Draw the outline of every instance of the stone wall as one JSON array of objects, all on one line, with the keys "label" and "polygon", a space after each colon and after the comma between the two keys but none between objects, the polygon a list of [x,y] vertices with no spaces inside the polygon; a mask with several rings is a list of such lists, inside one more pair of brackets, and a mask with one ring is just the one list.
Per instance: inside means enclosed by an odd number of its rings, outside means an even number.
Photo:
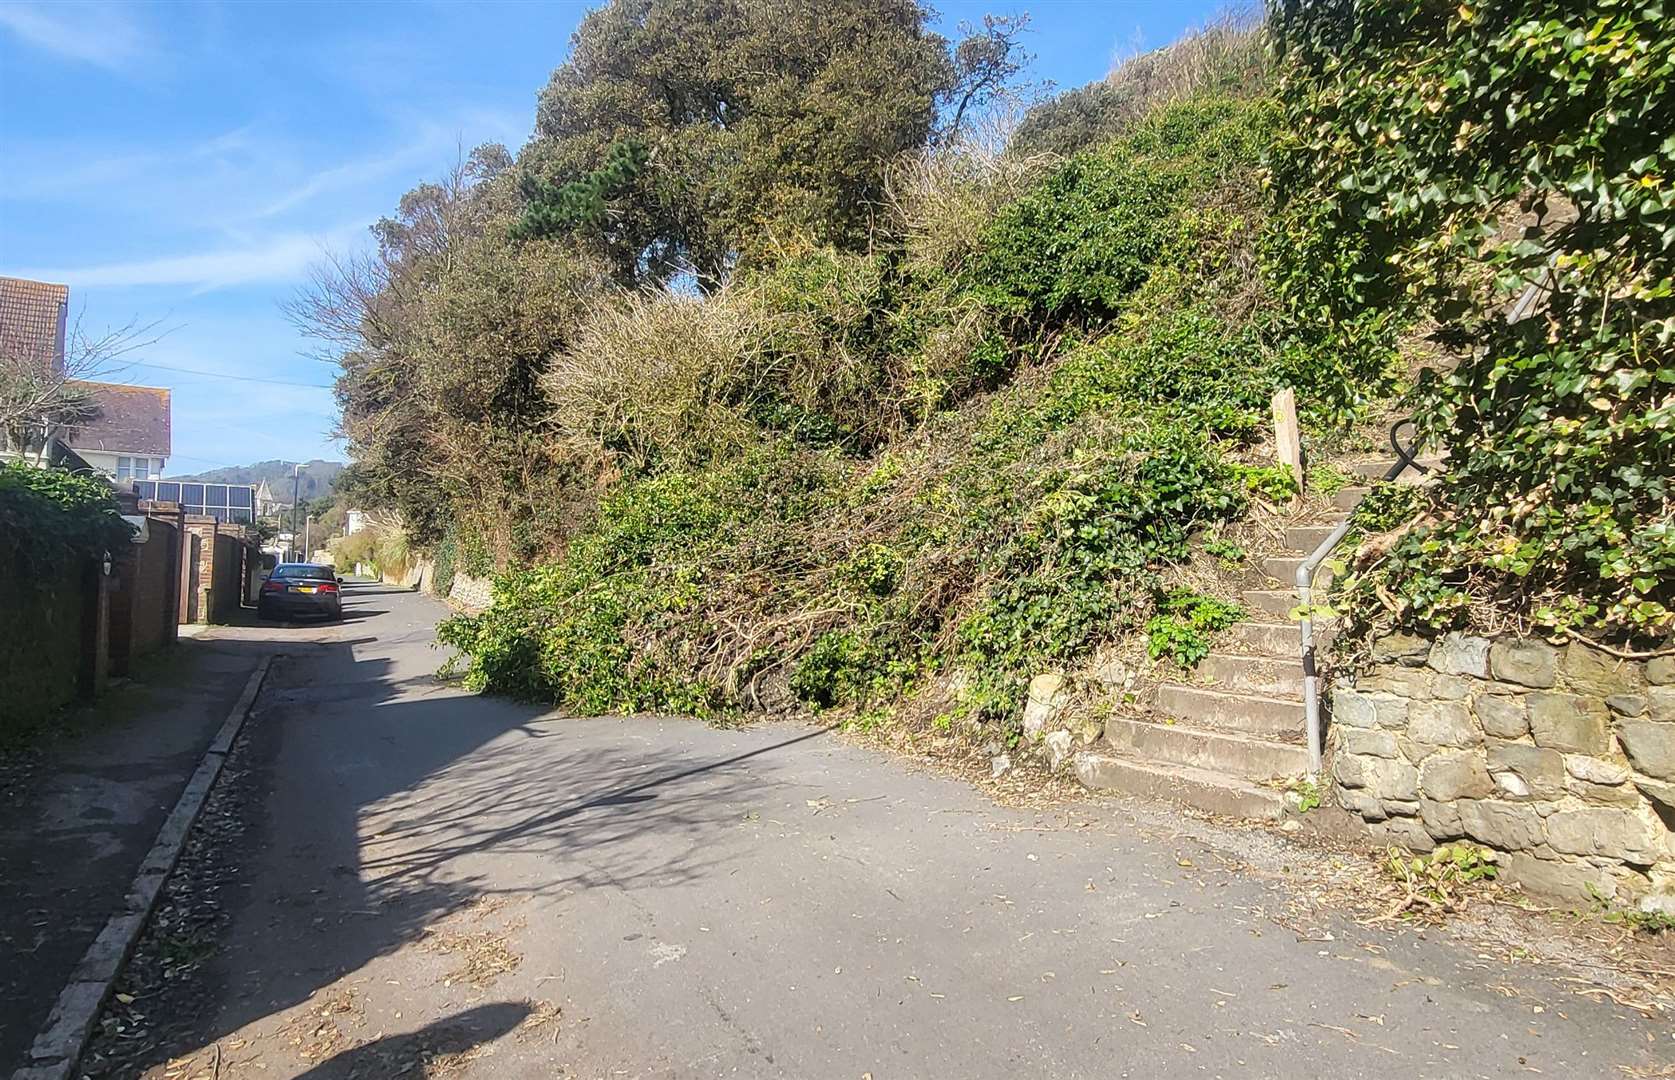
[{"label": "stone wall", "polygon": [[1332,771],[1337,800],[1388,839],[1422,851],[1441,841],[1468,838],[1508,854],[1503,861],[1511,877],[1543,892],[1586,900],[1590,887],[1615,900],[1675,910],[1675,660],[1625,661],[1579,642],[1557,647],[1538,640],[1505,637],[1494,641],[1455,634],[1434,641],[1393,634],[1374,645],[1373,667],[1332,694]]},{"label": "stone wall", "polygon": [[461,572],[456,572],[447,599],[463,610],[474,613],[485,610],[492,604],[492,593],[493,579],[489,577],[477,577]]}]

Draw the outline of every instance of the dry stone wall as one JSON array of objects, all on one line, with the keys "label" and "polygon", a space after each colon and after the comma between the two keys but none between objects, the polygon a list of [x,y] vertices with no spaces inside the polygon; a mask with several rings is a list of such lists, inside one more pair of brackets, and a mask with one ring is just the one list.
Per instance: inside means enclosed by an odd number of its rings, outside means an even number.
[{"label": "dry stone wall", "polygon": [[489,577],[476,577],[456,570],[447,599],[467,612],[480,612],[487,609],[492,603],[493,578]]},{"label": "dry stone wall", "polygon": [[1455,634],[1433,640],[1396,634],[1375,643],[1372,667],[1332,695],[1332,773],[1337,801],[1392,841],[1423,851],[1440,842],[1467,838],[1505,853],[1504,863],[1511,876],[1540,891],[1586,900],[1595,892],[1609,899],[1675,913],[1675,657],[1624,660],[1579,642],[1557,647],[1544,641],[1510,637],[1492,640]]}]

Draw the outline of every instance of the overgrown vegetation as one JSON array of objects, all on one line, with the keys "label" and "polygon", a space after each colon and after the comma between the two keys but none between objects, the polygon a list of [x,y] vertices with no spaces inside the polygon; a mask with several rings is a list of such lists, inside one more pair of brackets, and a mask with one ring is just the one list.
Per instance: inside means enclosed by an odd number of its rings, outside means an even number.
[{"label": "overgrown vegetation", "polygon": [[[950,721],[1014,724],[1030,676],[1080,661],[1104,640],[1149,632],[1159,655],[1194,664],[1239,609],[1166,587],[1161,571],[1189,557],[1195,532],[1240,516],[1250,500],[1289,497],[1290,473],[1261,464],[1257,444],[1269,396],[1301,355],[1264,311],[1250,273],[1265,215],[1254,179],[1276,115],[1268,103],[1215,97],[1166,108],[1105,149],[1049,171],[1014,195],[983,230],[964,227],[965,201],[923,191],[899,193],[898,247],[861,257],[809,246],[740,276],[710,297],[635,299],[601,306],[546,375],[555,428],[575,458],[602,461],[624,479],[556,562],[502,576],[491,611],[447,624],[445,638],[473,658],[472,685],[561,703],[578,711],[672,709],[715,715],[761,706],[884,707],[943,675],[956,689],[937,706]],[[1012,184],[1014,165],[999,160],[987,174],[922,168],[906,175],[919,184]],[[1072,273],[1051,252],[1069,242],[1081,252]],[[936,212],[951,206],[957,233],[943,232]]]},{"label": "overgrown vegetation", "polygon": [[97,478],[12,462],[0,462],[0,609],[9,613],[4,627],[0,627],[0,736],[39,722],[75,694],[78,675],[84,580],[106,553],[120,557],[134,531],[121,517],[109,485]]},{"label": "overgrown vegetation", "polygon": [[[1449,467],[1403,535],[1354,581],[1350,607],[1368,630],[1393,624],[1429,629],[1531,625],[1543,630],[1651,643],[1667,640],[1675,619],[1675,535],[1670,475],[1675,471],[1675,256],[1675,192],[1669,181],[1675,146],[1675,16],[1656,0],[1507,0],[1459,5],[1421,0],[1287,0],[1275,12],[1274,27],[1283,58],[1286,137],[1275,156],[1276,190],[1315,219],[1349,260],[1319,282],[1318,305],[1328,323],[1378,308],[1435,321],[1437,337],[1462,358],[1453,373],[1428,372],[1411,401],[1423,432],[1449,452]],[[1512,305],[1532,285],[1538,290],[1531,306]]]},{"label": "overgrown vegetation", "polygon": [[[765,66],[743,76],[712,28],[665,0],[617,0],[589,16],[543,99],[538,137],[519,157],[483,150],[444,183],[417,190],[381,228],[378,258],[328,275],[300,312],[345,345],[340,393],[363,501],[399,513],[406,535],[450,569],[470,560],[499,570],[492,609],[444,625],[475,686],[588,711],[675,710],[719,717],[757,708],[852,709],[874,723],[894,709],[1009,733],[1031,675],[1087,663],[1107,645],[1194,665],[1239,609],[1181,585],[1197,552],[1237,569],[1246,554],[1227,532],[1258,503],[1289,503],[1297,481],[1265,444],[1271,394],[1291,386],[1312,436],[1341,432],[1397,388],[1402,335],[1427,318],[1514,357],[1492,317],[1494,271],[1525,266],[1519,243],[1488,244],[1482,228],[1534,181],[1493,173],[1493,153],[1536,146],[1519,125],[1484,118],[1478,73],[1512,47],[1479,25],[1505,17],[1420,3],[1290,3],[1278,12],[1279,65],[1263,60],[1256,30],[1228,25],[1126,70],[1119,120],[999,150],[948,109],[982,100],[1016,70],[1015,24],[991,21],[954,50],[925,32],[923,10],[883,0],[847,0],[832,11],[746,3],[727,9]],[[1522,577],[1525,599],[1587,596],[1588,538],[1637,523],[1618,545],[1640,601],[1664,594],[1635,584],[1667,553],[1667,424],[1643,408],[1664,379],[1653,324],[1662,254],[1640,243],[1626,279],[1594,255],[1554,271],[1593,283],[1595,327],[1635,325],[1637,354],[1577,354],[1556,412],[1538,352],[1499,368],[1474,359],[1420,391],[1465,477],[1429,494],[1395,491],[1370,503],[1363,531],[1423,525],[1357,587],[1395,596],[1407,622],[1463,618],[1448,560],[1470,557],[1506,578],[1512,535],[1543,560],[1565,521],[1572,544]],[[1462,416],[1523,385],[1485,425],[1511,441],[1479,456]],[[1629,484],[1629,451],[1650,453],[1634,488],[1587,489],[1577,456]],[[1447,158],[1426,102],[1467,123],[1462,163]],[[1531,487],[1504,471],[1544,449],[1564,459]],[[1392,148],[1418,138],[1444,202]],[[1468,72],[1457,88],[1424,49],[1438,35]],[[1657,625],[1657,609],[1636,601],[1597,625]],[[1570,326],[1561,287],[1541,318],[1551,331]],[[867,141],[850,138],[879,93],[886,104]],[[1339,102],[1355,94],[1386,125],[1366,127]],[[1571,396],[1636,402],[1573,416]],[[1458,542],[1466,507],[1497,527]],[[1575,92],[1606,105],[1622,96],[1584,79]],[[866,24],[869,53],[829,27]],[[1030,118],[1037,137],[1058,123],[1050,108]],[[1349,480],[1317,470],[1311,494]],[[1461,322],[1448,297],[1477,302]],[[1582,234],[1551,228],[1572,252]],[[1425,575],[1392,571],[1422,557]]]},{"label": "overgrown vegetation", "polygon": [[1390,916],[1435,916],[1457,910],[1481,883],[1491,882],[1498,876],[1497,855],[1493,850],[1464,841],[1439,846],[1427,854],[1418,855],[1395,847],[1389,849],[1382,867],[1386,875],[1401,888],[1403,894],[1391,911]]}]

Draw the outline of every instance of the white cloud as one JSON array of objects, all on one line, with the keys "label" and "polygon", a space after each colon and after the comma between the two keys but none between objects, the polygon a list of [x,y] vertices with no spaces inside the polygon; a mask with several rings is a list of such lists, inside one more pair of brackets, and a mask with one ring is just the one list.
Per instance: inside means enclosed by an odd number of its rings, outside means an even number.
[{"label": "white cloud", "polygon": [[357,226],[337,229],[325,234],[279,234],[241,247],[82,267],[25,268],[9,272],[17,277],[66,283],[75,288],[144,286],[186,286],[201,290],[255,283],[285,283],[303,280],[310,265],[320,260],[326,251],[350,242],[363,230]]},{"label": "white cloud", "polygon": [[58,4],[51,8],[21,3],[0,4],[0,25],[31,46],[60,57],[116,71],[130,71],[154,52],[148,36],[129,16],[128,10],[113,4]]}]

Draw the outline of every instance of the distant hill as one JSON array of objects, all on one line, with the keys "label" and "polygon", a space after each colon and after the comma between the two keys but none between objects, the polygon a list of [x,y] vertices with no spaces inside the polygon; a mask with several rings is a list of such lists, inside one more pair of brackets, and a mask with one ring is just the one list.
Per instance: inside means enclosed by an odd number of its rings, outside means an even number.
[{"label": "distant hill", "polygon": [[[170,475],[166,479],[198,482],[259,485],[266,478],[276,497],[289,503],[292,487],[292,475],[294,463],[277,460],[259,462],[248,466],[226,467],[189,475],[178,476]],[[305,499],[315,499],[329,493],[332,485],[345,467],[344,463],[317,459],[304,464],[300,485],[301,496]]]}]

